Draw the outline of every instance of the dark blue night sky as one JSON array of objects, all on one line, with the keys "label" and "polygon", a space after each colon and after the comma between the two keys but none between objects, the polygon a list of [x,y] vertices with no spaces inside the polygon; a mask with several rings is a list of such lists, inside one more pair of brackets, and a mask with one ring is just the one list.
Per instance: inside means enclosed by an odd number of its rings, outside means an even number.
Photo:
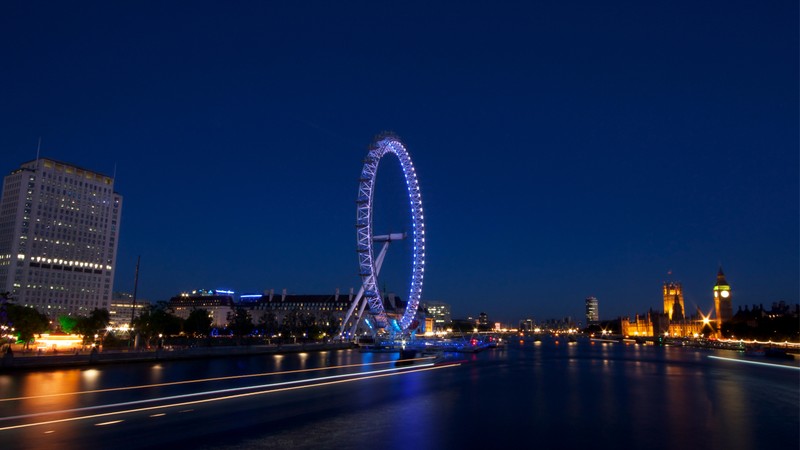
[{"label": "dark blue night sky", "polygon": [[[417,169],[426,210],[427,262],[423,299],[450,302],[457,318],[486,311],[492,320],[581,316],[586,295],[599,297],[601,319],[661,308],[661,282],[682,281],[688,308],[712,309],[711,289],[720,263],[732,285],[734,305],[799,300],[798,3],[794,1],[651,2],[448,2],[4,2],[0,9],[0,172],[6,174],[36,156],[37,139],[42,137],[42,155],[112,175],[116,165],[116,189],[125,197],[115,289],[132,291],[136,256],[141,255],[140,297],[158,300],[195,288],[229,288],[241,293],[285,288],[291,293],[325,293],[359,287],[355,242],[355,200],[362,160],[375,133],[391,129],[405,141]],[[410,231],[401,177],[396,161],[386,158],[379,171],[375,226],[390,231]],[[389,252],[382,284],[405,297],[410,258],[408,243],[398,243]]]}]

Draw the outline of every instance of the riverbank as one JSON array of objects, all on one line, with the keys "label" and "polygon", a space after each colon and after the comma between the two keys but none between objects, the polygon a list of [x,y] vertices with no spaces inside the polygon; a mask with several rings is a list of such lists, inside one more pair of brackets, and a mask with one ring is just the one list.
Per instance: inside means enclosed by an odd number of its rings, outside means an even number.
[{"label": "riverbank", "polygon": [[21,370],[58,369],[68,367],[88,367],[102,365],[141,362],[148,362],[257,355],[265,354],[292,353],[346,349],[355,348],[355,344],[347,343],[298,343],[296,344],[286,344],[231,346],[168,348],[144,350],[116,350],[53,354],[52,353],[40,354],[36,352],[5,354],[0,361],[0,373]]}]

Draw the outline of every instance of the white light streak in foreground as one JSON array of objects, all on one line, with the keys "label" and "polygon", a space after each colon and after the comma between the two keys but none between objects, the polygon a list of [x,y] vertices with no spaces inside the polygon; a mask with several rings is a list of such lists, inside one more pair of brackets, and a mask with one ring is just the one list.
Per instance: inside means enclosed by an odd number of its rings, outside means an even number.
[{"label": "white light streak in foreground", "polygon": [[[300,369],[283,371],[219,377],[159,383],[146,385],[129,386],[83,391],[57,393],[20,397],[4,398],[0,398],[0,402],[20,401],[34,399],[76,395],[81,395],[152,388],[219,381],[226,381],[236,379],[242,379],[258,377],[264,377],[289,374],[314,372],[377,365],[385,365],[399,362],[394,360],[377,362],[320,367],[318,368]],[[412,358],[404,361],[421,361],[434,359],[433,357]]]},{"label": "white light streak in foreground", "polygon": [[95,426],[104,426],[111,425],[123,422],[125,420],[115,420],[113,421],[104,422],[100,423],[96,423]]},{"label": "white light streak in foreground", "polygon": [[[250,386],[243,386],[234,388],[220,389],[209,391],[203,391],[177,395],[109,404],[103,404],[71,409],[55,411],[50,411],[14,416],[0,417],[0,421],[22,419],[49,415],[62,414],[119,407],[126,407],[141,404],[152,403],[162,401],[169,401],[206,395],[214,395],[242,391],[283,386],[297,385],[301,385],[305,383],[321,380],[339,379],[351,377],[357,377],[365,375],[389,372],[407,371],[407,368],[393,368],[378,370],[374,370],[370,372],[351,373],[312,378]],[[433,366],[433,363],[416,366],[419,367],[426,367]]]},{"label": "white light streak in foreground", "polygon": [[[426,365],[419,368],[406,370],[398,372],[394,371],[390,373],[376,373],[381,371],[370,372],[377,374],[321,382],[297,386],[291,386],[253,392],[243,393],[212,398],[184,402],[124,410],[74,417],[22,424],[4,427],[0,427],[0,432],[31,427],[106,417],[177,407],[201,404],[246,397],[325,386],[400,375],[456,367],[461,365],[460,363],[441,365],[440,366]],[[57,413],[74,412],[90,409],[94,409],[98,407],[89,407],[65,411],[53,412]],[[23,418],[41,415],[40,413],[26,416],[18,416],[13,418]],[[240,388],[216,391],[214,392],[229,392],[241,389]],[[337,378],[337,376],[315,378],[314,380]],[[105,405],[102,407],[109,407],[114,405]],[[258,388],[263,386],[254,386],[253,388]],[[151,399],[155,401],[160,399]]]},{"label": "white light streak in foreground", "polygon": [[778,364],[768,363],[746,360],[731,358],[712,356],[708,355],[709,358],[748,364],[765,366],[770,367],[782,368],[789,369],[800,370],[800,367]]}]

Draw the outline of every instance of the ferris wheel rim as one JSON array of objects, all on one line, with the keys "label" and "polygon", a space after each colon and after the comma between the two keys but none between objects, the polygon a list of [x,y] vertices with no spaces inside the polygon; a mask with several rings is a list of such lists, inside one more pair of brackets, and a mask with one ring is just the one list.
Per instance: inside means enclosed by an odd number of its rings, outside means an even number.
[{"label": "ferris wheel rim", "polygon": [[413,249],[411,279],[406,307],[399,324],[393,323],[395,331],[406,332],[415,318],[421,296],[425,261],[425,245],[424,216],[419,185],[413,163],[404,144],[395,134],[384,134],[375,139],[364,161],[359,184],[356,224],[360,274],[369,311],[379,329],[390,326],[378,285],[374,258],[372,217],[375,181],[379,163],[387,153],[393,153],[398,159],[404,174],[411,213]]}]

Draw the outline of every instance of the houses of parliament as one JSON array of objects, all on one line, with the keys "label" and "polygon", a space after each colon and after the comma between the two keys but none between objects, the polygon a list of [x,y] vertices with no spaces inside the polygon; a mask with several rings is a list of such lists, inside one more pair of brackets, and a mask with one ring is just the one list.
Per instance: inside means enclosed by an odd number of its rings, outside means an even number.
[{"label": "houses of parliament", "polygon": [[651,310],[643,315],[636,315],[633,319],[625,318],[621,321],[621,331],[624,336],[644,336],[694,337],[702,335],[716,334],[721,328],[722,323],[730,320],[733,316],[733,311],[730,287],[721,268],[718,272],[716,282],[712,290],[714,301],[714,315],[705,316],[699,307],[695,313],[687,312],[681,283],[677,282],[664,282],[663,287],[663,311],[659,312]]}]

